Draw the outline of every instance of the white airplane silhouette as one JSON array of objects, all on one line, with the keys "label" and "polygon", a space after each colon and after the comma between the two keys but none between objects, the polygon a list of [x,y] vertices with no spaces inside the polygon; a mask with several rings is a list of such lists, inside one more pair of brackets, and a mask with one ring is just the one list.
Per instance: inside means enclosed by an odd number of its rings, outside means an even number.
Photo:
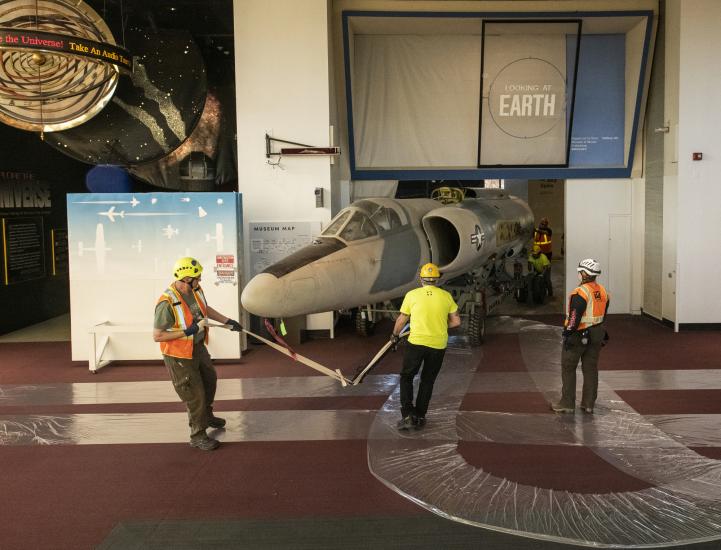
[{"label": "white airplane silhouette", "polygon": [[173,238],[173,235],[178,235],[179,233],[179,229],[177,228],[173,228],[169,223],[166,227],[162,228],[162,232],[164,236],[165,236],[169,239]]},{"label": "white airplane silhouette", "polygon": [[130,201],[109,200],[85,201],[76,201],[72,204],[102,204],[109,205],[126,204],[130,204],[132,208],[141,203],[133,196]]},{"label": "white airplane silhouette", "polygon": [[215,235],[206,234],[206,242],[210,242],[212,240],[216,240],[216,249],[219,253],[223,248],[224,237],[223,232],[223,227],[222,223],[215,223]]},{"label": "white airplane silhouette", "polygon": [[108,217],[111,222],[115,222],[115,217],[117,216],[121,218],[124,218],[125,212],[123,211],[116,212],[115,210],[115,206],[111,206],[107,212],[100,212],[98,213],[99,215]]},{"label": "white airplane silhouette", "polygon": [[82,241],[78,243],[78,255],[82,257],[85,252],[95,252],[96,260],[97,272],[101,274],[105,272],[105,262],[106,252],[112,250],[104,245],[106,245],[104,237],[104,227],[102,223],[97,223],[96,230],[95,247],[84,247]]}]

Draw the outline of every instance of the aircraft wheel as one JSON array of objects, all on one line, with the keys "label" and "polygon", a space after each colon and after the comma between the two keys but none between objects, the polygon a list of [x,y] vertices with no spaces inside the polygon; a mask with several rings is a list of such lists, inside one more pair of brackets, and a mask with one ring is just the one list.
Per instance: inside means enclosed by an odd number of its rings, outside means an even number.
[{"label": "aircraft wheel", "polygon": [[375,326],[375,324],[369,320],[359,311],[357,311],[355,319],[356,333],[361,336],[369,336],[373,334]]},{"label": "aircraft wheel", "polygon": [[467,335],[468,333],[469,342],[471,346],[479,346],[483,344],[485,337],[485,315],[479,311],[474,311],[469,318]]}]

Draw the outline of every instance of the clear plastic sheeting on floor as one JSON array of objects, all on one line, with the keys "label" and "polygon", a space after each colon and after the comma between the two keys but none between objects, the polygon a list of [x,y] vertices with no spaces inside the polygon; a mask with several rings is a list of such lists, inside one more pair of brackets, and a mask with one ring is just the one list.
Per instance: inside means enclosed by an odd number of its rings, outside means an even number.
[{"label": "clear plastic sheeting on floor", "polygon": [[[443,367],[437,380],[426,429],[421,431],[397,432],[395,426],[399,418],[399,391],[394,392],[374,420],[368,444],[368,459],[371,472],[390,488],[436,514],[461,522],[527,537],[595,547],[626,548],[673,545],[721,539],[721,463],[698,455],[635,412],[605,385],[596,415],[538,415],[530,427],[527,415],[506,415],[504,429],[513,433],[515,445],[536,443],[585,446],[619,470],[655,486],[644,490],[597,494],[575,493],[521,484],[492,474],[468,463],[457,450],[460,438],[484,441],[499,439],[500,428],[489,426],[488,417],[458,413],[460,406],[478,365],[490,370],[494,365],[482,365],[482,352],[449,347]],[[561,328],[536,324],[521,328],[519,339],[528,373],[549,400],[557,398],[560,390]]]},{"label": "clear plastic sheeting on floor", "polygon": [[[458,440],[510,444],[538,445],[609,446],[617,444],[617,437],[603,438],[600,433],[593,443],[581,440],[563,423],[550,424],[547,416],[555,414],[517,413],[474,411],[461,411],[457,418]],[[677,442],[690,447],[721,447],[721,433],[719,429],[721,422],[721,415],[675,414],[677,415],[649,415],[644,418]],[[574,422],[595,422],[594,416],[583,416],[574,419]],[[642,441],[636,440],[633,444],[638,445]]]},{"label": "clear plastic sheeting on floor", "polygon": [[[20,415],[0,416],[0,445],[60,445],[179,443],[187,442],[189,437],[186,413],[129,413],[123,414]],[[215,438],[225,442],[352,440],[363,439],[367,436],[375,411],[363,410],[282,410],[278,411],[239,411],[217,413],[228,421],[225,429],[207,431]]]},{"label": "clear plastic sheeting on floor", "polygon": [[505,315],[486,316],[485,326],[487,334],[518,334],[523,327],[530,326],[537,324],[537,321],[530,320],[519,317],[516,317]]},{"label": "clear plastic sheeting on floor", "polygon": [[[100,404],[177,402],[178,398],[173,388],[172,383],[167,381],[76,383],[45,385],[10,385],[0,386],[0,414],[3,406],[32,405],[77,405]],[[280,377],[229,379],[219,379],[215,401],[266,398],[367,396],[388,394],[398,382],[398,375],[374,375],[366,377],[361,385],[343,387],[334,379],[324,376]]]},{"label": "clear plastic sheeting on floor", "polygon": [[[721,369],[700,369],[678,370],[664,369],[662,370],[624,370],[602,371],[600,375],[604,387],[611,388],[616,391],[631,390],[692,390],[696,389],[711,390],[721,389]],[[468,391],[472,393],[493,393],[537,391],[539,386],[551,388],[556,386],[559,382],[559,372],[534,372],[533,376],[527,372],[479,372],[475,374]]]}]

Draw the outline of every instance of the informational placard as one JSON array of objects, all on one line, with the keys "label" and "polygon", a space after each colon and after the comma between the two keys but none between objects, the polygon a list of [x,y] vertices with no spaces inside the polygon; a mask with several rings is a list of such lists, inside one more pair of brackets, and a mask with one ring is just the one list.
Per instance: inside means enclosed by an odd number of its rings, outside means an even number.
[{"label": "informational placard", "polygon": [[25,217],[3,218],[2,223],[2,229],[4,265],[4,283],[7,285],[45,277],[44,237],[43,239],[43,218],[39,216]]},{"label": "informational placard", "polygon": [[297,222],[249,222],[250,251],[249,256],[251,277],[260,273],[273,264],[283,259],[297,250],[311,243],[313,238],[320,233],[321,225],[319,221],[301,221]]},{"label": "informational placard", "polygon": [[67,273],[69,269],[68,244],[68,232],[64,229],[51,229],[52,263],[52,275],[57,275]]},{"label": "informational placard", "polygon": [[[625,34],[581,36],[582,62],[579,66],[569,164],[573,167],[594,166],[619,167],[625,164],[624,154],[625,148],[624,136],[625,112]],[[575,50],[575,43],[569,40],[568,50]]]}]

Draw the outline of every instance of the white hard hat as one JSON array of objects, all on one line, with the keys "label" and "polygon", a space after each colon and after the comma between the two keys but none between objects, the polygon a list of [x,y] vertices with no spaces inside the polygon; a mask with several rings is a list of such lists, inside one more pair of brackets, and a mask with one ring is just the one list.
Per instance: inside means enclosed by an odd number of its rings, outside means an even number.
[{"label": "white hard hat", "polygon": [[582,272],[594,277],[601,274],[601,267],[599,262],[594,259],[589,258],[583,260],[578,264],[577,271]]}]

